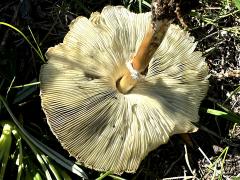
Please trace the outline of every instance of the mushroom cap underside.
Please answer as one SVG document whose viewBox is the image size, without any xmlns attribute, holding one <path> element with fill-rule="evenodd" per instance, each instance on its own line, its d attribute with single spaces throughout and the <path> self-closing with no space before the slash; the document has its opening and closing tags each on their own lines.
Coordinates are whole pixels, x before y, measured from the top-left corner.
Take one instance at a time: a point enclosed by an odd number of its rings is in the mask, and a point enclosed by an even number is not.
<svg viewBox="0 0 240 180">
<path fill-rule="evenodd" d="M 208 68 L 201 53 L 195 50 L 196 44 L 193 37 L 176 25 L 170 26 L 162 42 L 150 62 L 147 73 L 130 93 L 124 95 L 117 90 L 116 83 L 122 76 L 127 69 L 126 64 L 136 53 L 151 21 L 151 13 L 135 14 L 120 6 L 108 6 L 103 9 L 101 13 L 93 13 L 90 18 L 79 17 L 70 24 L 70 29 L 62 43 L 48 49 L 46 55 L 49 62 L 42 66 L 40 74 L 42 107 L 46 115 L 49 126 L 63 147 L 82 164 L 90 168 L 101 171 L 111 171 L 117 174 L 124 172 L 135 172 L 140 163 L 149 152 L 155 149 L 160 145 L 166 143 L 171 135 L 181 133 L 193 132 L 198 129 L 190 122 L 197 122 L 199 105 L 201 101 L 205 96 L 208 88 L 206 77 L 208 73 Z"/>
</svg>

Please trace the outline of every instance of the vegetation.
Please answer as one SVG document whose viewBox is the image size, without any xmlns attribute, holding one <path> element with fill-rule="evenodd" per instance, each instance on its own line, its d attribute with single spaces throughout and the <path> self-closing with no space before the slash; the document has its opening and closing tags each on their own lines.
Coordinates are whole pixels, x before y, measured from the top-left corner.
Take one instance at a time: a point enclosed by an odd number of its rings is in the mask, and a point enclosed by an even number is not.
<svg viewBox="0 0 240 180">
<path fill-rule="evenodd" d="M 50 1 L 46 0 L 38 1 L 25 0 L 21 1 L 1 2 L 0 7 L 0 105 L 0 179 L 79 179 L 83 178 L 96 179 L 105 179 L 106 177 L 114 179 L 184 179 L 235 179 L 240 178 L 240 80 L 240 0 L 200 0 L 184 1 L 180 11 L 179 19 L 174 22 L 186 29 L 195 37 L 198 42 L 197 49 L 203 52 L 210 69 L 210 86 L 208 94 L 200 108 L 200 114 L 199 131 L 191 135 L 193 146 L 186 145 L 178 136 L 173 136 L 168 144 L 161 146 L 150 154 L 142 163 L 136 174 L 124 174 L 120 177 L 112 175 L 110 171 L 102 174 L 74 164 L 74 159 L 68 157 L 68 153 L 64 151 L 51 132 L 46 122 L 44 114 L 41 110 L 41 104 L 39 96 L 39 84 L 38 80 L 40 67 L 46 61 L 44 54 L 48 48 L 61 42 L 68 30 L 68 24 L 75 18 L 80 15 L 89 17 L 92 12 L 99 11 L 106 5 L 123 5 L 135 12 L 145 12 L 150 10 L 150 0 L 122 0 L 114 1 L 108 0 L 92 1 L 70 0 Z"/>
</svg>

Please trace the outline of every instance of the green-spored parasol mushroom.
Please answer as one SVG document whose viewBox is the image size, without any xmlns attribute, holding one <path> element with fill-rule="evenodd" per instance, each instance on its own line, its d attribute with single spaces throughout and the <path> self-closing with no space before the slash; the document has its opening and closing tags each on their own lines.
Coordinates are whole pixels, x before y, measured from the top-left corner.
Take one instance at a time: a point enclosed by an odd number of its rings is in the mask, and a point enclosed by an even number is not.
<svg viewBox="0 0 240 180">
<path fill-rule="evenodd" d="M 153 25 L 150 13 L 135 14 L 120 6 L 107 6 L 99 13 L 93 13 L 90 18 L 79 17 L 70 24 L 70 30 L 65 37 L 62 43 L 48 49 L 46 56 L 49 62 L 42 66 L 40 76 L 42 106 L 47 118 L 48 123 L 52 131 L 61 144 L 78 162 L 87 167 L 100 171 L 111 171 L 116 174 L 120 174 L 124 172 L 135 172 L 141 162 L 148 153 L 168 141 L 170 136 L 174 134 L 194 132 L 198 129 L 191 123 L 199 120 L 198 114 L 199 104 L 206 94 L 208 87 L 207 75 L 208 69 L 201 52 L 195 51 L 196 43 L 189 33 L 183 30 L 179 26 L 171 24 L 171 19 L 166 15 L 162 18 L 158 18 Z"/>
</svg>

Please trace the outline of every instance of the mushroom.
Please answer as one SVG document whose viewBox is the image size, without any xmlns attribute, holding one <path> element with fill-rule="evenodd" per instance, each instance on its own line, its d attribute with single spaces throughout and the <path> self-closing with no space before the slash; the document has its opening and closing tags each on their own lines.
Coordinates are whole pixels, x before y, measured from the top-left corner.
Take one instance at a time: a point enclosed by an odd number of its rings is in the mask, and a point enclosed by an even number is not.
<svg viewBox="0 0 240 180">
<path fill-rule="evenodd" d="M 150 59 L 146 69 L 137 74 L 131 63 L 148 31 L 151 21 L 151 12 L 135 14 L 121 6 L 107 6 L 99 13 L 93 13 L 90 18 L 78 17 L 70 23 L 70 30 L 65 37 L 62 43 L 48 49 L 46 56 L 49 62 L 41 67 L 40 77 L 42 106 L 47 118 L 48 123 L 53 133 L 70 155 L 76 158 L 77 162 L 87 167 L 100 171 L 110 171 L 116 174 L 127 172 L 134 173 L 143 159 L 147 156 L 148 153 L 168 141 L 170 136 L 181 133 L 195 132 L 198 128 L 191 123 L 199 120 L 198 111 L 201 100 L 205 97 L 208 87 L 208 80 L 206 80 L 208 69 L 201 52 L 195 50 L 196 44 L 193 37 L 176 25 L 170 24 L 160 45 Z M 121 89 L 121 81 L 129 71 L 133 79 L 137 79 L 133 86 L 125 91 Z M 131 83 L 127 79 L 125 83 Z"/>
</svg>

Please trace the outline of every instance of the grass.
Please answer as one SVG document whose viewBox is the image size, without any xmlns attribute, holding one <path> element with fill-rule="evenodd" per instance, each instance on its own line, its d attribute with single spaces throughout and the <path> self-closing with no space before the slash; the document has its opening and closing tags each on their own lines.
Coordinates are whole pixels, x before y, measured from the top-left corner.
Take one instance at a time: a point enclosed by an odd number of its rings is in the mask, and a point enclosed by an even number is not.
<svg viewBox="0 0 240 180">
<path fill-rule="evenodd" d="M 5 15 L 0 17 L 0 93 L 1 97 L 0 112 L 1 135 L 0 140 L 0 169 L 1 173 L 0 179 L 7 177 L 14 179 L 28 178 L 33 179 L 78 179 L 82 177 L 93 179 L 105 179 L 106 177 L 114 179 L 181 179 L 185 178 L 208 179 L 217 179 L 238 178 L 239 168 L 231 162 L 239 158 L 240 134 L 240 84 L 238 75 L 228 76 L 235 70 L 239 70 L 240 51 L 239 47 L 240 41 L 240 4 L 239 0 L 221 0 L 217 1 L 203 0 L 198 4 L 186 2 L 182 8 L 183 18 L 190 32 L 199 41 L 197 48 L 205 54 L 210 71 L 210 88 L 206 98 L 201 105 L 200 119 L 200 130 L 191 136 L 195 146 L 187 148 L 177 136 L 172 137 L 169 143 L 161 146 L 150 154 L 142 163 L 136 174 L 124 174 L 120 177 L 107 172 L 102 174 L 76 165 L 73 159 L 68 160 L 68 153 L 64 151 L 50 131 L 46 123 L 44 114 L 41 112 L 38 77 L 41 64 L 45 63 L 44 52 L 50 47 L 61 42 L 68 29 L 67 25 L 79 15 L 89 16 L 93 12 L 101 9 L 107 4 L 124 5 L 131 10 L 137 12 L 145 12 L 150 10 L 150 0 L 130 0 L 114 1 L 102 0 L 98 2 L 94 1 L 79 1 L 75 0 L 67 1 L 61 0 L 56 3 L 45 0 L 28 4 L 28 1 L 0 3 L 0 13 Z M 189 11 L 187 6 L 194 6 L 194 10 Z"/>
<path fill-rule="evenodd" d="M 40 48 L 31 30 L 29 26 L 28 27 L 28 28 L 35 43 L 37 47 L 35 47 L 24 33 L 17 28 L 8 23 L 2 22 L 0 22 L 0 25 L 3 25 L 8 27 L 14 30 L 21 35 L 24 39 L 30 46 L 30 47 L 34 49 L 34 50 L 43 62 L 45 63 L 45 60 Z"/>
<path fill-rule="evenodd" d="M 56 179 L 61 179 L 67 177 L 67 175 L 63 173 L 64 177 L 60 178 L 62 177 L 58 174 L 64 171 L 65 170 L 60 169 L 60 171 L 58 172 L 54 166 L 54 163 L 50 163 L 49 157 L 56 162 L 73 173 L 83 178 L 87 179 L 87 177 L 81 168 L 80 168 L 75 164 L 68 160 L 64 157 L 52 149 L 43 144 L 39 141 L 36 139 L 24 129 L 11 110 L 7 104 L 4 98 L 0 95 L 0 99 L 2 103 L 8 112 L 12 119 L 15 125 L 9 125 L 9 122 L 3 124 L 3 127 L 7 127 L 5 131 L 3 131 L 3 140 L 6 140 L 1 144 L 1 149 L 5 149 L 3 153 L 8 156 L 1 156 L 4 158 L 9 157 L 10 145 L 12 141 L 10 134 L 9 136 L 11 129 L 12 131 L 13 128 L 15 133 L 12 134 L 19 134 L 20 136 L 27 144 L 33 152 L 36 158 L 40 164 L 45 175 L 47 179 L 52 179 L 51 176 L 50 172 L 48 171 L 48 167 L 52 172 L 53 174 Z M 21 145 L 18 144 L 18 143 L 20 139 L 18 137 L 17 141 L 17 145 L 19 145 L 20 146 L 16 149 L 20 149 L 18 153 L 20 153 L 18 158 L 22 159 L 23 157 Z M 4 159 L 2 166 L 4 167 L 3 170 L 4 172 L 7 162 L 8 161 Z M 18 166 L 24 166 L 21 162 Z"/>
</svg>

